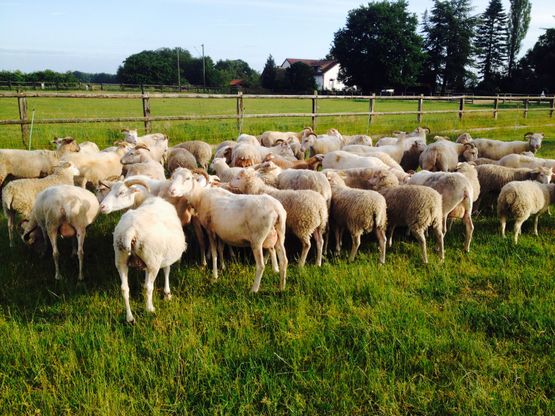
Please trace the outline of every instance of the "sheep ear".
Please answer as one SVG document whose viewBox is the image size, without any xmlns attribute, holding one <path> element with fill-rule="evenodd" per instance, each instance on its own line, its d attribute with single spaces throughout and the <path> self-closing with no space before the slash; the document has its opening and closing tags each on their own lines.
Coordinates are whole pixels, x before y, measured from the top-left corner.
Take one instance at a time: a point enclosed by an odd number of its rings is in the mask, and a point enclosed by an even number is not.
<svg viewBox="0 0 555 416">
<path fill-rule="evenodd" d="M 527 138 L 535 133 L 531 132 L 528 132 L 524 134 L 524 137 Z"/>
<path fill-rule="evenodd" d="M 196 179 L 197 183 L 202 187 L 206 187 L 208 183 L 207 182 L 206 178 L 202 175 L 198 175 Z"/>
<path fill-rule="evenodd" d="M 123 129 L 121 129 L 121 131 L 122 133 L 129 132 L 129 129 L 125 128 Z"/>
</svg>

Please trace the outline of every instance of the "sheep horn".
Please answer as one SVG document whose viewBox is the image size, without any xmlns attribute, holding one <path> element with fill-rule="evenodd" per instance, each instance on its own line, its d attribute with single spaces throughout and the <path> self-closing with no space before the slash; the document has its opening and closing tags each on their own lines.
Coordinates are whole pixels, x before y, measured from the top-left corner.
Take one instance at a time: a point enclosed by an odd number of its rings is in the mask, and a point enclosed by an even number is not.
<svg viewBox="0 0 555 416">
<path fill-rule="evenodd" d="M 527 138 L 529 136 L 535 134 L 532 132 L 528 132 L 526 133 L 525 133 L 524 137 Z"/>
<path fill-rule="evenodd" d="M 134 179 L 125 180 L 124 183 L 127 187 L 131 187 L 133 185 L 139 185 L 145 187 L 145 189 L 149 192 L 150 192 L 150 188 L 148 184 L 143 180 L 138 178 L 132 178 Z"/>
<path fill-rule="evenodd" d="M 113 185 L 106 183 L 108 182 L 103 181 L 99 181 L 99 185 L 101 185 L 109 189 L 111 189 L 111 186 Z"/>
<path fill-rule="evenodd" d="M 135 147 L 135 149 L 144 149 L 150 151 L 150 149 L 146 144 L 142 143 L 138 143 Z"/>
<path fill-rule="evenodd" d="M 122 131 L 120 132 L 129 132 L 129 129 L 125 128 L 120 130 Z"/>
<path fill-rule="evenodd" d="M 209 180 L 209 176 L 207 172 L 203 169 L 197 168 L 195 168 L 190 171 L 194 174 L 197 174 L 205 177 L 206 181 L 208 182 Z"/>
</svg>

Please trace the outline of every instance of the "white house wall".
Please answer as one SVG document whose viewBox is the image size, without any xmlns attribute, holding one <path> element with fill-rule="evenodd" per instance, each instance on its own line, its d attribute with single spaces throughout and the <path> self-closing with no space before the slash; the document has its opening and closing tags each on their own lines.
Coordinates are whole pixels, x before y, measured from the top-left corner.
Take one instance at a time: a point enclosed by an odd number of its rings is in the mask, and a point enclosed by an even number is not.
<svg viewBox="0 0 555 416">
<path fill-rule="evenodd" d="M 338 90 L 340 91 L 345 89 L 346 87 L 342 82 L 338 80 L 339 74 L 340 65 L 338 64 L 329 69 L 325 74 L 324 72 L 323 87 L 318 86 L 319 89 L 330 90 Z"/>
</svg>

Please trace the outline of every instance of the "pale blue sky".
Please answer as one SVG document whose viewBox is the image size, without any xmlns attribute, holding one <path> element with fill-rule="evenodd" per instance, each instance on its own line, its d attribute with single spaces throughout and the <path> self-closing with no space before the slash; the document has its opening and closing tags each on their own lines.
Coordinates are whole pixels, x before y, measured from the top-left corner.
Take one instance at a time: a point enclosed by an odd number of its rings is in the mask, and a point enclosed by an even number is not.
<svg viewBox="0 0 555 416">
<path fill-rule="evenodd" d="M 49 68 L 56 71 L 79 70 L 86 72 L 104 72 L 115 73 L 118 67 L 128 55 L 147 49 L 181 46 L 196 56 L 200 56 L 201 44 L 205 43 L 205 53 L 215 59 L 243 59 L 256 69 L 261 70 L 267 57 L 271 53 L 279 65 L 286 57 L 303 58 L 322 58 L 328 52 L 335 31 L 344 26 L 348 11 L 368 2 L 345 0 L 285 0 L 275 1 L 253 0 L 135 0 L 92 1 L 66 0 L 39 1 L 33 0 L 0 0 L 0 70 L 20 70 L 27 72 Z M 523 44 L 523 51 L 531 47 L 543 32 L 540 28 L 555 27 L 555 0 L 532 0 L 532 19 L 528 35 Z M 425 9 L 431 8 L 432 0 L 409 0 L 409 7 L 420 19 Z M 483 12 L 487 4 L 487 0 L 474 0 L 475 13 Z M 509 0 L 503 0 L 507 9 Z"/>
</svg>

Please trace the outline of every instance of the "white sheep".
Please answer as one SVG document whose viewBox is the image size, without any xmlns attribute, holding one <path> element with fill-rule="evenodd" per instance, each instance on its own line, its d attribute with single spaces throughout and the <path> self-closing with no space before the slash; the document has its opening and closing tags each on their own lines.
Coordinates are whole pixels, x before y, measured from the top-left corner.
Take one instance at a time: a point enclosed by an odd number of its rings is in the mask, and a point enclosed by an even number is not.
<svg viewBox="0 0 555 416">
<path fill-rule="evenodd" d="M 260 144 L 266 147 L 271 147 L 275 145 L 277 140 L 282 140 L 288 142 L 292 138 L 299 140 L 301 140 L 310 134 L 313 134 L 313 130 L 309 127 L 306 127 L 298 133 L 294 132 L 267 131 L 266 131 L 258 137 Z"/>
<path fill-rule="evenodd" d="M 222 182 L 229 182 L 233 177 L 244 169 L 240 167 L 229 167 L 226 162 L 225 158 L 219 158 L 215 157 L 212 161 L 210 168 L 219 177 Z"/>
<path fill-rule="evenodd" d="M 122 157 L 120 161 L 123 166 L 123 170 L 126 177 L 140 175 L 148 176 L 154 179 L 165 180 L 165 174 L 163 166 L 155 159 L 149 147 L 141 143 L 126 152 L 127 153 Z"/>
<path fill-rule="evenodd" d="M 338 173 L 330 171 L 326 175 L 332 190 L 332 201 L 330 215 L 330 221 L 335 233 L 336 245 L 336 254 L 340 253 L 343 231 L 346 227 L 350 234 L 352 243 L 349 261 L 353 261 L 360 245 L 361 235 L 374 230 L 378 241 L 380 263 L 385 263 L 386 245 L 387 210 L 385 198 L 377 192 L 370 190 L 356 189 L 348 187 Z"/>
<path fill-rule="evenodd" d="M 273 254 L 272 261 L 274 269 L 279 269 L 280 277 L 280 289 L 284 291 L 286 282 L 287 260 L 284 244 L 287 213 L 280 202 L 268 195 L 236 195 L 222 189 L 206 187 L 206 177 L 202 175 L 195 175 L 190 170 L 178 168 L 172 176 L 172 183 L 169 190 L 172 196 L 185 196 L 194 208 L 198 214 L 198 218 L 208 234 L 212 259 L 212 270 L 214 279 L 218 278 L 216 236 L 224 242 L 232 246 L 248 246 L 252 249 L 256 264 L 256 271 L 255 280 L 252 287 L 252 292 L 258 292 L 263 272 L 265 268 L 263 254 L 264 247 L 278 254 L 279 266 Z"/>
<path fill-rule="evenodd" d="M 538 220 L 540 215 L 548 211 L 550 204 L 555 202 L 555 184 L 544 184 L 534 181 L 514 181 L 507 184 L 502 188 L 498 198 L 497 209 L 500 222 L 501 232 L 502 236 L 505 237 L 505 230 L 508 217 L 514 217 L 515 221 L 514 228 L 514 243 L 518 244 L 518 238 L 521 233 L 521 226 L 531 215 L 535 215 L 534 220 L 534 235 L 538 235 Z"/>
<path fill-rule="evenodd" d="M 534 133 L 530 132 L 523 135 L 528 141 L 512 141 L 508 142 L 482 138 L 473 139 L 472 141 L 476 146 L 481 157 L 489 158 L 494 160 L 498 160 L 509 154 L 518 154 L 526 151 L 530 151 L 534 153 L 540 148 L 544 137 L 543 133 Z"/>
<path fill-rule="evenodd" d="M 408 138 L 410 139 L 404 142 L 407 147 L 406 151 L 414 142 L 420 142 L 426 145 L 426 136 L 430 133 L 430 129 L 426 127 L 417 127 L 414 131 L 410 133 L 402 132 L 394 132 L 395 137 L 384 137 L 380 138 L 376 144 L 376 147 L 380 147 L 385 145 L 389 145 L 396 144 L 400 138 Z"/>
<path fill-rule="evenodd" d="M 83 274 L 84 242 L 86 234 L 86 229 L 97 217 L 99 210 L 99 204 L 94 194 L 84 189 L 70 185 L 56 185 L 43 190 L 38 194 L 29 219 L 23 223 L 23 232 L 22 237 L 24 242 L 31 245 L 37 236 L 42 236 L 44 240 L 49 239 L 52 247 L 52 254 L 55 266 L 55 279 L 61 279 L 58 262 L 59 258 L 59 253 L 56 240 L 59 235 L 66 238 L 76 236 L 77 240 L 77 253 L 79 261 L 79 280 L 83 280 Z M 39 228 L 42 233 L 37 233 Z"/>
<path fill-rule="evenodd" d="M 555 169 L 555 159 L 550 159 L 538 158 L 520 154 L 510 154 L 500 159 L 497 163 L 498 165 L 507 167 L 516 168 L 526 168 L 533 169 L 539 167 L 543 167 Z"/>
<path fill-rule="evenodd" d="M 457 168 L 457 163 L 461 161 L 466 161 L 470 162 L 476 160 L 478 156 L 478 151 L 475 145 L 472 143 L 461 144 L 452 142 L 448 140 L 442 139 L 428 145 L 427 146 L 420 156 L 420 165 L 423 170 L 436 171 L 453 171 Z"/>
<path fill-rule="evenodd" d="M 124 129 L 122 131 L 125 136 L 125 141 L 126 141 L 136 146 L 141 143 L 147 146 L 151 151 L 153 159 L 161 163 L 165 158 L 167 154 L 168 150 L 168 137 L 161 133 L 155 133 L 142 136 L 138 136 L 137 130 L 135 129 L 132 130 Z"/>
<path fill-rule="evenodd" d="M 51 186 L 56 185 L 65 184 L 72 185 L 74 182 L 74 177 L 79 175 L 79 170 L 71 163 L 67 162 L 63 162 L 55 167 L 52 174 L 43 178 L 36 178 L 20 179 L 9 182 L 2 190 L 2 204 L 4 213 L 7 219 L 10 245 L 13 248 L 13 233 L 15 226 L 16 213 L 23 219 L 29 220 L 38 193 Z"/>
<path fill-rule="evenodd" d="M 389 169 L 389 166 L 378 158 L 361 156 L 341 150 L 337 150 L 325 154 L 321 164 L 324 169 L 338 169 L 361 168 L 372 168 Z"/>
<path fill-rule="evenodd" d="M 173 147 L 173 149 L 182 148 L 188 150 L 195 158 L 198 165 L 204 169 L 206 169 L 212 157 L 212 149 L 210 145 L 202 141 L 198 140 L 192 140 L 185 142 L 181 143 Z"/>
</svg>

